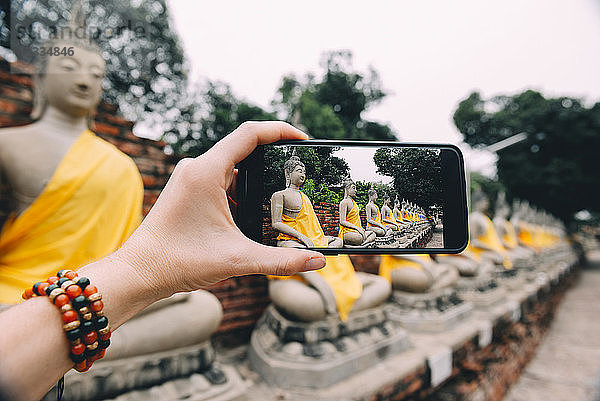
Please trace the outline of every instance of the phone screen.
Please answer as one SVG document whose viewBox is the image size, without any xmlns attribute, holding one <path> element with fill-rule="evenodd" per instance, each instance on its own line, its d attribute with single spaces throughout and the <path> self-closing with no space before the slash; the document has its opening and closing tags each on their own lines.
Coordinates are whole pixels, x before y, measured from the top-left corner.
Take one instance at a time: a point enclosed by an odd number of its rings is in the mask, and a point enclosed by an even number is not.
<svg viewBox="0 0 600 401">
<path fill-rule="evenodd" d="M 323 140 L 309 143 L 280 143 L 263 146 L 256 158 L 260 160 L 253 172 L 254 178 L 245 180 L 245 189 L 253 188 L 254 198 L 259 203 L 260 227 L 259 242 L 272 246 L 342 250 L 346 253 L 363 250 L 381 253 L 416 250 L 447 251 L 451 252 L 466 244 L 466 203 L 465 196 L 461 153 L 452 147 L 390 144 L 386 146 L 367 142 L 345 143 L 323 143 Z"/>
</svg>

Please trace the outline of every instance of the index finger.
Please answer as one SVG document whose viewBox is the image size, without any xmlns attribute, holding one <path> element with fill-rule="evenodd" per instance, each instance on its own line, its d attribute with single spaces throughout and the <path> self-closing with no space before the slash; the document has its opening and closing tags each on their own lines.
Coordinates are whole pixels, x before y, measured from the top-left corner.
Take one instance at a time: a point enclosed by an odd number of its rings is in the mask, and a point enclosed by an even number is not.
<svg viewBox="0 0 600 401">
<path fill-rule="evenodd" d="M 259 145 L 272 143 L 281 140 L 303 140 L 308 139 L 308 135 L 289 124 L 281 121 L 265 121 L 263 122 L 246 122 L 242 124 L 235 130 L 217 143 L 213 147 L 209 152 L 211 153 L 215 152 L 215 156 L 229 165 L 233 166 L 245 158 Z"/>
</svg>

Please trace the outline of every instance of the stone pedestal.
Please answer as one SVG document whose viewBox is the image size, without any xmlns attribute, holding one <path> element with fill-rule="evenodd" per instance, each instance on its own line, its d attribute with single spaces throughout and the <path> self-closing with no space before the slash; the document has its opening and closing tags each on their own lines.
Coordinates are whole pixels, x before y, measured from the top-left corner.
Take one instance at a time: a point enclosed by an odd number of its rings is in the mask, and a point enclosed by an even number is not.
<svg viewBox="0 0 600 401">
<path fill-rule="evenodd" d="M 215 352 L 210 341 L 198 345 L 141 356 L 96 362 L 91 370 L 82 375 L 72 370 L 65 375 L 64 401 L 73 400 L 79 401 L 115 398 L 120 400 L 177 399 L 214 400 L 235 400 L 243 390 L 243 384 L 234 369 L 226 366 L 222 367 L 215 363 Z M 168 381 L 187 383 L 186 388 L 195 395 L 192 399 L 184 397 L 183 393 L 179 396 L 159 396 L 162 390 L 157 390 L 160 384 Z M 56 400 L 56 388 L 53 388 L 43 400 Z"/>
<path fill-rule="evenodd" d="M 379 307 L 352 313 L 346 322 L 332 316 L 322 321 L 307 323 L 288 320 L 272 305 L 267 308 L 253 333 L 248 354 L 250 365 L 268 384 L 285 389 L 312 389 L 325 388 L 375 365 L 386 358 L 406 350 L 410 345 L 406 331 L 396 322 L 388 321 L 383 307 Z"/>
<path fill-rule="evenodd" d="M 461 299 L 471 303 L 475 308 L 488 308 L 494 305 L 503 299 L 506 295 L 506 290 L 498 284 L 496 280 L 490 277 L 475 277 L 471 278 L 463 277 L 458 280 L 457 287 L 458 293 Z"/>
<path fill-rule="evenodd" d="M 418 294 L 395 290 L 392 296 L 392 301 L 386 305 L 386 311 L 390 319 L 398 322 L 407 329 L 416 331 L 435 332 L 447 330 L 468 316 L 473 308 L 471 304 L 462 300 L 454 289 L 445 289 L 421 294 Z"/>
</svg>

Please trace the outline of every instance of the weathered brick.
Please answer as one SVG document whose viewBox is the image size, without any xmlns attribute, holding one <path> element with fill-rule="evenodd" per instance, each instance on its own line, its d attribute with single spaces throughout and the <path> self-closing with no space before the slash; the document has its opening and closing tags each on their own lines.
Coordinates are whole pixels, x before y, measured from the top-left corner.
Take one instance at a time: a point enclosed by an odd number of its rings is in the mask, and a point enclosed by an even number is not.
<svg viewBox="0 0 600 401">
<path fill-rule="evenodd" d="M 117 136 L 119 133 L 119 128 L 114 126 L 99 122 L 94 122 L 93 127 L 92 126 L 93 131 L 102 134 Z"/>
</svg>

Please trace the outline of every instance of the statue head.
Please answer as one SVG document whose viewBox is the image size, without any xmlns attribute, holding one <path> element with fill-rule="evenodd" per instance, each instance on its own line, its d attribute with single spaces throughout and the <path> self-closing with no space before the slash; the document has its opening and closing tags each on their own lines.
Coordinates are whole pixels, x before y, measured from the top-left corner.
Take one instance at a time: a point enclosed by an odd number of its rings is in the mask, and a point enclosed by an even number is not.
<svg viewBox="0 0 600 401">
<path fill-rule="evenodd" d="M 394 202 L 394 208 L 399 208 L 401 205 L 400 201 L 398 197 L 399 196 L 396 196 Z"/>
<path fill-rule="evenodd" d="M 369 187 L 371 188 L 368 191 L 368 195 L 369 201 L 371 201 L 375 202 L 377 199 L 377 193 L 373 187 Z"/>
<path fill-rule="evenodd" d="M 387 194 L 386 193 L 383 197 L 383 204 L 387 206 L 389 206 L 389 205 L 391 201 L 391 199 L 389 195 Z"/>
<path fill-rule="evenodd" d="M 349 197 L 354 198 L 356 195 L 356 186 L 353 180 L 349 177 L 344 181 L 344 197 Z"/>
<path fill-rule="evenodd" d="M 100 54 L 99 48 L 94 45 L 86 35 L 82 38 L 75 32 L 85 32 L 85 16 L 81 4 L 79 3 L 74 6 L 69 24 L 61 29 L 60 37 L 53 38 L 43 43 L 40 47 L 47 48 L 70 49 L 72 52 L 55 56 L 44 55 L 39 57 L 36 63 L 36 73 L 34 77 L 34 104 L 31 114 L 32 119 L 39 119 L 44 113 L 49 104 L 64 113 L 74 117 L 80 117 L 89 116 L 100 102 L 102 91 L 102 81 L 104 77 L 106 65 Z"/>
<path fill-rule="evenodd" d="M 304 163 L 300 159 L 295 153 L 295 148 L 292 155 L 284 164 L 284 172 L 286 184 L 287 189 L 292 183 L 299 188 L 304 182 L 306 178 L 305 167 Z"/>
<path fill-rule="evenodd" d="M 471 196 L 473 208 L 473 210 L 485 213 L 489 207 L 489 200 L 487 196 L 484 192 L 479 189 L 478 189 L 473 192 Z"/>
</svg>

